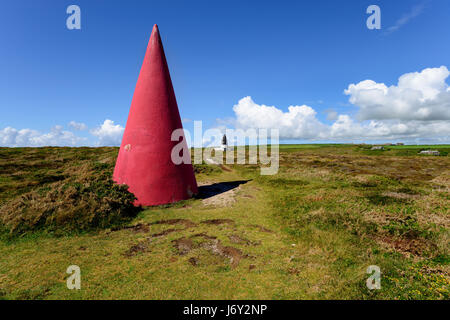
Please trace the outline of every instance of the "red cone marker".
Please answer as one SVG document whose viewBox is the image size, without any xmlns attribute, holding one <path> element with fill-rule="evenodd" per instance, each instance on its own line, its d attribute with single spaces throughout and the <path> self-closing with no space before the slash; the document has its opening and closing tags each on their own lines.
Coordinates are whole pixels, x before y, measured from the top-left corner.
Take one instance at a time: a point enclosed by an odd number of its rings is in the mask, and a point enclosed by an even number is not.
<svg viewBox="0 0 450 320">
<path fill-rule="evenodd" d="M 146 206 L 170 203 L 189 198 L 198 191 L 192 164 L 173 164 L 171 157 L 172 148 L 180 142 L 171 141 L 172 132 L 176 129 L 183 128 L 165 56 L 157 25 L 154 25 L 136 86 L 113 177 L 118 184 L 127 184 L 130 190 L 137 198 L 135 205 L 142 205 Z M 183 143 L 186 143 L 183 135 Z"/>
</svg>

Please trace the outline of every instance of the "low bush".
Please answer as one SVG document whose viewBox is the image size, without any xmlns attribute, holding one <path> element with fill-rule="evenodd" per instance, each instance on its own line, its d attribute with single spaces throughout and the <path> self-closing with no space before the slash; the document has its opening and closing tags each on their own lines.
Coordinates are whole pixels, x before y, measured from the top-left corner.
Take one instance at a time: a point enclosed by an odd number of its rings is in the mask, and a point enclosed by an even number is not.
<svg viewBox="0 0 450 320">
<path fill-rule="evenodd" d="M 86 162 L 77 168 L 73 168 L 73 172 L 67 179 L 49 184 L 21 195 L 3 204 L 0 208 L 0 221 L 10 233 L 22 233 L 39 229 L 64 231 L 83 230 L 98 228 L 110 227 L 123 222 L 136 215 L 139 209 L 134 206 L 135 196 L 128 191 L 128 186 L 115 184 L 112 179 L 113 163 Z"/>
</svg>

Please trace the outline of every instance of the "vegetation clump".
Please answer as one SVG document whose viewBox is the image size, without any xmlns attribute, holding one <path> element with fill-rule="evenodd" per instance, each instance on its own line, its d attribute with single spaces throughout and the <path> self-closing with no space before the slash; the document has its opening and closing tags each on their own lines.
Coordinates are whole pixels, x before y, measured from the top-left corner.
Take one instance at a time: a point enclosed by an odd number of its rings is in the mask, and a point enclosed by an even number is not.
<svg viewBox="0 0 450 320">
<path fill-rule="evenodd" d="M 63 175 L 65 179 L 38 186 L 30 191 L 21 194 L 1 204 L 0 211 L 0 222 L 3 228 L 14 234 L 20 234 L 31 231 L 41 229 L 52 231 L 78 231 L 109 227 L 128 221 L 132 217 L 136 215 L 139 209 L 134 206 L 135 196 L 128 191 L 128 186 L 115 184 L 112 179 L 112 172 L 114 165 L 114 157 L 108 157 L 102 162 L 85 160 L 78 164 L 72 163 L 72 167 L 67 165 Z"/>
</svg>

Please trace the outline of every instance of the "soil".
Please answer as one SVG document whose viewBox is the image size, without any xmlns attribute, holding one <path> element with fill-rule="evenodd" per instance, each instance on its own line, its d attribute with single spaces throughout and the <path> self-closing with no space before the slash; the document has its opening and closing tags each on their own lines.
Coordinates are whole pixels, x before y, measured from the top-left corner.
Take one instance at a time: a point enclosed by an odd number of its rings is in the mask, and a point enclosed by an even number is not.
<svg viewBox="0 0 450 320">
<path fill-rule="evenodd" d="M 246 245 L 250 245 L 255 246 L 261 244 L 261 241 L 252 241 L 236 234 L 231 234 L 233 235 L 229 235 L 228 237 L 232 243 Z"/>
<path fill-rule="evenodd" d="M 235 222 L 233 220 L 229 219 L 212 219 L 208 220 L 205 220 L 200 223 L 205 224 L 214 225 L 229 224 L 235 224 Z"/>
<path fill-rule="evenodd" d="M 178 231 L 181 229 L 175 229 L 172 228 L 165 230 L 159 233 L 153 234 L 150 236 L 154 238 L 156 237 L 159 237 L 167 235 L 176 231 Z"/>
<path fill-rule="evenodd" d="M 202 237 L 206 239 L 211 240 L 217 239 L 217 237 L 208 235 L 207 234 L 203 232 L 204 233 L 198 233 L 191 236 L 191 238 L 200 237 Z"/>
<path fill-rule="evenodd" d="M 136 224 L 138 225 L 134 226 L 131 228 L 132 232 L 137 233 L 148 233 L 150 230 L 149 226 L 145 224 Z"/>
<path fill-rule="evenodd" d="M 131 257 L 136 255 L 141 252 L 145 252 L 147 249 L 147 242 L 141 242 L 137 244 L 130 247 L 124 254 L 127 257 Z"/>
<path fill-rule="evenodd" d="M 199 261 L 197 258 L 193 257 L 190 257 L 192 258 L 188 258 L 190 259 L 188 260 L 191 265 L 196 266 L 198 265 Z"/>
<path fill-rule="evenodd" d="M 174 225 L 181 224 L 188 228 L 196 226 L 197 224 L 187 219 L 169 219 L 165 220 L 162 220 L 151 223 L 152 225 L 157 224 L 161 224 Z"/>
<path fill-rule="evenodd" d="M 191 239 L 183 237 L 183 238 L 178 239 L 171 241 L 173 242 L 175 247 L 178 251 L 179 256 L 180 255 L 184 255 L 188 253 L 193 249 L 194 245 L 193 241 Z"/>
<path fill-rule="evenodd" d="M 397 251 L 406 256 L 410 255 L 417 256 L 421 256 L 425 252 L 432 251 L 433 244 L 423 239 L 417 238 L 419 239 L 406 239 L 397 237 L 387 236 L 381 236 L 376 239 L 380 242 L 386 247 L 395 249 Z"/>
<path fill-rule="evenodd" d="M 130 230 L 134 233 L 146 233 L 150 231 L 148 224 L 144 224 L 140 223 L 139 224 L 131 226 L 126 226 L 118 228 L 112 228 L 111 231 L 112 232 L 124 230 Z"/>
<path fill-rule="evenodd" d="M 230 246 L 223 246 L 220 240 L 216 239 L 217 238 L 203 233 L 198 234 L 194 235 L 189 238 L 183 237 L 172 241 L 179 255 L 185 255 L 189 253 L 193 250 L 199 248 L 205 249 L 214 254 L 230 259 L 230 263 L 233 268 L 237 267 L 241 259 L 245 257 L 241 250 Z M 190 238 L 200 237 L 206 240 L 196 245 Z M 189 261 L 192 265 L 198 265 L 198 258 L 190 258 Z"/>
<path fill-rule="evenodd" d="M 208 250 L 214 254 L 216 254 L 220 256 L 229 258 L 232 268 L 233 268 L 237 267 L 240 261 L 244 256 L 242 253 L 242 251 L 236 248 L 229 246 L 223 246 L 220 241 L 221 240 L 216 239 L 214 240 L 205 242 L 201 244 L 202 247 Z"/>
</svg>

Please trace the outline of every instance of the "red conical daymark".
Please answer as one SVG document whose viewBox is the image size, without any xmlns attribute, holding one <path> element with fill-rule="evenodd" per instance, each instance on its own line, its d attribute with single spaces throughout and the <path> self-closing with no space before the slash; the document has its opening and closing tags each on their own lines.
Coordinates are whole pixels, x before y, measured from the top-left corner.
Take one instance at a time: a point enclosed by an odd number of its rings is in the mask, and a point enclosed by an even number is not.
<svg viewBox="0 0 450 320">
<path fill-rule="evenodd" d="M 180 142 L 170 140 L 173 130 L 182 128 L 182 125 L 174 92 L 157 24 L 153 28 L 134 93 L 129 114 L 113 176 L 114 181 L 119 184 L 127 184 L 130 190 L 137 198 L 135 205 L 142 205 L 146 206 L 170 203 L 190 198 L 198 191 L 192 164 L 182 164 L 177 165 L 173 163 L 171 157 L 172 148 Z M 184 150 L 188 149 L 183 135 Z"/>
</svg>

